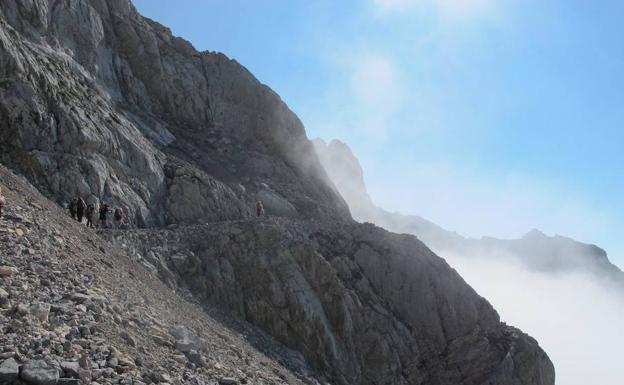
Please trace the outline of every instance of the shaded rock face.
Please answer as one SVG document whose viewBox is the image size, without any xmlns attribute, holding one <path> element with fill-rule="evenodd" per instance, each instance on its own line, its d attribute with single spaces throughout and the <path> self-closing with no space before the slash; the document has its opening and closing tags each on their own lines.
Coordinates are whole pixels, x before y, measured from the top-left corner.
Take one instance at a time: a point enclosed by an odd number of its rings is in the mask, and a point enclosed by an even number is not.
<svg viewBox="0 0 624 385">
<path fill-rule="evenodd" d="M 358 160 L 347 145 L 337 140 L 327 143 L 317 138 L 313 143 L 321 161 L 329 176 L 349 205 L 354 219 L 363 222 L 371 222 L 395 232 L 414 234 L 441 255 L 452 255 L 472 257 L 513 258 L 529 268 L 538 271 L 548 273 L 574 271 L 592 274 L 601 279 L 607 278 L 624 288 L 624 273 L 610 262 L 605 251 L 594 245 L 585 244 L 563 236 L 550 237 L 537 230 L 532 230 L 520 239 L 504 240 L 488 237 L 477 239 L 466 238 L 454 232 L 448 231 L 421 217 L 388 212 L 374 205 L 366 189 L 363 176 L 363 172 Z"/>
<path fill-rule="evenodd" d="M 140 16 L 128 0 L 103 0 L 66 2 L 7 0 L 0 11 L 0 143 L 3 161 L 18 169 L 60 202 L 66 202 L 76 195 L 126 208 L 133 223 L 140 226 L 179 222 L 195 222 L 202 213 L 210 217 L 244 217 L 248 213 L 239 207 L 241 202 L 251 206 L 259 183 L 265 183 L 278 193 L 291 199 L 290 203 L 303 215 L 330 213 L 348 214 L 347 206 L 329 185 L 301 123 L 274 92 L 260 83 L 243 67 L 221 54 L 196 52 L 188 42 L 172 36 L 168 29 Z M 165 177 L 165 169 L 178 165 L 187 161 L 195 168 L 220 180 L 218 195 L 228 202 L 235 201 L 236 208 L 223 215 L 221 208 L 204 206 L 195 211 L 171 201 L 191 198 L 197 205 L 217 182 L 196 176 L 199 186 L 179 175 L 189 172 L 170 172 L 178 178 L 172 182 Z"/>
<path fill-rule="evenodd" d="M 534 340 L 513 328 L 502 325 L 489 303 L 474 292 L 448 265 L 412 236 L 392 234 L 371 225 L 364 225 L 265 218 L 254 221 L 223 222 L 166 231 L 129 232 L 117 237 L 116 242 L 134 246 L 136 255 L 155 255 L 173 275 L 174 284 L 188 289 L 205 303 L 227 309 L 268 332 L 289 347 L 302 352 L 309 362 L 340 384 L 554 384 L 553 366 Z"/>
<path fill-rule="evenodd" d="M 188 290 L 205 305 L 225 309 L 257 326 L 303 356 L 334 384 L 486 384 L 551 385 L 554 381 L 553 366 L 534 340 L 514 329 L 501 324 L 495 311 L 462 280 L 449 266 L 413 237 L 393 235 L 377 228 L 353 223 L 347 206 L 325 174 L 298 118 L 294 115 L 273 91 L 258 82 L 245 68 L 221 54 L 198 52 L 163 26 L 139 16 L 129 0 L 5 0 L 0 9 L 0 160 L 26 176 L 35 186 L 59 203 L 80 194 L 85 200 L 122 206 L 135 226 L 153 228 L 118 234 L 100 231 L 116 249 L 133 250 L 141 277 L 160 278 L 171 288 Z M 159 334 L 149 338 L 161 347 L 172 346 L 185 353 L 194 365 L 200 364 L 193 335 L 178 333 L 173 342 Z M 265 201 L 267 216 L 253 219 L 256 199 Z M 141 345 L 129 332 L 117 334 L 132 349 Z M 165 373 L 148 375 L 152 382 L 170 383 Z M 33 315 L 44 322 L 49 309 L 37 308 Z M 76 327 L 72 333 L 87 338 L 89 333 Z M 17 306 L 20 313 L 29 314 L 30 308 Z M 62 221 L 55 208 L 52 220 Z M 84 312 L 87 307 L 81 303 L 75 307 Z M 107 260 L 97 252 L 97 261 Z"/>
</svg>

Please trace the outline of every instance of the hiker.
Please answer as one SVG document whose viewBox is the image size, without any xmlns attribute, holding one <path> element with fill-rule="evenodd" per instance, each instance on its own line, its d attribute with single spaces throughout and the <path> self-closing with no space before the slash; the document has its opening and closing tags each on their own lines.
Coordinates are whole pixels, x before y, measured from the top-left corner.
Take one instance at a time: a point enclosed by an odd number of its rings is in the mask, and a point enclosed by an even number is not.
<svg viewBox="0 0 624 385">
<path fill-rule="evenodd" d="M 0 219 L 2 216 L 2 210 L 6 202 L 5 198 L 2 194 L 2 189 L 0 186 Z"/>
<path fill-rule="evenodd" d="M 87 207 L 86 213 L 87 223 L 88 224 L 86 224 L 88 228 L 94 228 L 95 213 L 96 211 L 95 205 L 91 202 Z"/>
<path fill-rule="evenodd" d="M 124 214 L 123 209 L 119 207 L 120 208 L 116 208 L 114 212 L 114 217 L 116 228 L 120 229 L 123 224 Z"/>
<path fill-rule="evenodd" d="M 71 218 L 75 220 L 76 219 L 77 203 L 77 198 L 75 198 L 71 200 L 69 204 L 69 210 Z"/>
<path fill-rule="evenodd" d="M 109 209 L 109 205 L 105 203 L 100 207 L 99 214 L 100 224 L 100 228 L 106 228 L 107 226 L 107 216 L 110 210 Z"/>
<path fill-rule="evenodd" d="M 264 214 L 264 206 L 262 201 L 260 200 L 259 199 L 256 203 L 256 209 L 258 218 L 259 217 Z"/>
<path fill-rule="evenodd" d="M 77 198 L 76 210 L 77 220 L 78 222 L 82 223 L 83 218 L 85 214 L 86 206 L 86 205 L 85 201 L 81 198 Z"/>
</svg>

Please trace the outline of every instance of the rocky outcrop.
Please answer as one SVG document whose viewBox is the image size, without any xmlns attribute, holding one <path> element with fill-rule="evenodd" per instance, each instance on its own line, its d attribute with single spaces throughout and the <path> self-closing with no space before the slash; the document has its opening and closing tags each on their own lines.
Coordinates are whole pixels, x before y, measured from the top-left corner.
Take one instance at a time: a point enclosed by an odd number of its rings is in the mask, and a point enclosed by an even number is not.
<svg viewBox="0 0 624 385">
<path fill-rule="evenodd" d="M 535 341 L 515 329 L 501 325 L 497 314 L 487 302 L 466 285 L 456 272 L 414 237 L 389 233 L 371 225 L 346 224 L 342 222 L 322 223 L 286 219 L 267 218 L 254 221 L 236 221 L 201 225 L 177 230 L 129 232 L 117 236 L 116 242 L 134 247 L 135 256 L 154 255 L 173 273 L 177 286 L 190 289 L 203 302 L 226 309 L 267 331 L 286 345 L 302 353 L 316 367 L 339 383 L 448 384 L 550 384 L 554 381 L 552 365 Z M 531 371 L 516 370 L 531 361 Z"/>
<path fill-rule="evenodd" d="M 200 52 L 162 26 L 139 15 L 128 0 L 6 0 L 0 11 L 0 160 L 22 174 L 47 196 L 60 204 L 75 196 L 124 208 L 135 231 L 99 230 L 98 234 L 64 217 L 61 210 L 17 182 L 9 186 L 9 224 L 0 246 L 11 256 L 4 275 L 17 283 L 8 295 L 14 309 L 1 325 L 11 325 L 4 350 L 14 352 L 20 364 L 42 359 L 54 367 L 65 361 L 68 374 L 88 383 L 99 377 L 106 383 L 173 383 L 213 381 L 218 374 L 221 383 L 331 382 L 341 384 L 487 384 L 550 385 L 555 381 L 551 362 L 533 339 L 501 323 L 495 311 L 444 262 L 414 237 L 395 235 L 375 227 L 353 223 L 347 205 L 327 177 L 301 123 L 273 91 L 258 82 L 245 68 L 221 54 Z M 291 369 L 264 360 L 238 338 L 238 347 L 219 335 L 227 332 L 201 309 L 227 312 L 226 321 L 242 329 L 255 346 Z M 60 328 L 37 343 L 40 334 L 29 326 L 44 323 Z M 264 200 L 267 215 L 255 219 L 255 200 Z M 164 362 L 141 370 L 144 362 Z"/>
<path fill-rule="evenodd" d="M 367 192 L 363 177 L 363 172 L 358 160 L 346 144 L 335 140 L 328 144 L 317 138 L 314 142 L 317 153 L 329 176 L 349 205 L 353 216 L 357 221 L 374 223 L 391 231 L 415 235 L 439 254 L 467 257 L 482 257 L 500 259 L 512 259 L 533 270 L 548 273 L 576 271 L 590 274 L 602 280 L 606 278 L 624 288 L 624 273 L 610 262 L 605 251 L 594 245 L 585 244 L 559 235 L 551 237 L 537 230 L 532 230 L 520 239 L 504 240 L 488 237 L 477 239 L 467 238 L 443 228 L 419 216 L 391 213 L 374 205 Z"/>
</svg>

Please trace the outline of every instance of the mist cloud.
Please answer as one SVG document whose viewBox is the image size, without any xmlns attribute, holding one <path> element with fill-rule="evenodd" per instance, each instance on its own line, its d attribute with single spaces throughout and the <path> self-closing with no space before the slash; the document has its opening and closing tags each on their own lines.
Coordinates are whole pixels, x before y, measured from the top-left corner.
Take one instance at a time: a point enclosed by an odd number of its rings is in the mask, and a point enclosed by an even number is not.
<svg viewBox="0 0 624 385">
<path fill-rule="evenodd" d="M 501 262 L 493 258 L 475 259 L 446 255 L 447 260 L 477 292 L 488 299 L 500 314 L 503 321 L 518 327 L 538 340 L 553 362 L 557 372 L 557 384 L 568 385 L 585 385 L 590 384 L 613 385 L 624 383 L 624 371 L 622 367 L 621 348 L 624 344 L 622 325 L 624 318 L 624 293 L 583 273 L 545 274 L 527 270 L 511 261 Z"/>
<path fill-rule="evenodd" d="M 475 178 L 460 177 L 452 168 L 413 166 L 409 176 L 385 172 L 379 173 L 380 179 L 372 183 L 376 193 L 372 200 L 366 191 L 362 170 L 356 158 L 346 145 L 336 141 L 326 144 L 317 140 L 317 152 L 328 173 L 349 205 L 355 218 L 361 221 L 370 221 L 394 231 L 414 232 L 430 246 L 443 248 L 434 252 L 447 260 L 478 293 L 490 301 L 504 321 L 533 336 L 545 350 L 555 365 L 558 384 L 567 385 L 595 384 L 614 385 L 624 383 L 624 371 L 621 366 L 620 346 L 624 346 L 624 334 L 621 329 L 624 318 L 624 285 L 616 285 L 611 279 L 613 270 L 603 271 L 597 261 L 601 254 L 591 254 L 586 245 L 548 237 L 543 234 L 524 237 L 521 248 L 487 247 L 487 241 L 475 249 L 466 248 L 466 240 L 425 220 L 386 213 L 374 206 L 375 197 L 383 197 L 381 207 L 389 205 L 403 213 L 432 214 L 444 213 L 450 220 L 459 221 L 472 233 L 491 234 L 512 229 L 524 232 L 533 227 L 559 227 L 559 233 L 591 227 L 605 230 L 609 222 L 598 210 L 569 192 L 550 184 L 541 184 L 526 178 L 497 179 L 495 183 L 482 184 Z"/>
</svg>

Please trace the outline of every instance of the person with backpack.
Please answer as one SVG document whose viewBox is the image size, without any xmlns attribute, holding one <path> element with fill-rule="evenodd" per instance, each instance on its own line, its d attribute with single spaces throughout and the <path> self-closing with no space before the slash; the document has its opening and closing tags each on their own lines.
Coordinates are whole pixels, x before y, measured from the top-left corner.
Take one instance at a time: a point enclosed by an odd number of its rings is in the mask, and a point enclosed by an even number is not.
<svg viewBox="0 0 624 385">
<path fill-rule="evenodd" d="M 71 200 L 69 204 L 69 210 L 71 218 L 75 220 L 76 219 L 77 209 L 77 198 L 75 198 Z"/>
<path fill-rule="evenodd" d="M 264 206 L 262 201 L 260 200 L 259 199 L 256 203 L 256 209 L 258 218 L 259 217 L 264 214 Z"/>
<path fill-rule="evenodd" d="M 86 208 L 86 204 L 84 200 L 80 197 L 78 198 L 77 199 L 76 211 L 77 221 L 81 223 L 82 223 L 84 215 L 85 215 Z"/>
<path fill-rule="evenodd" d="M 114 217 L 116 228 L 119 229 L 123 225 L 124 219 L 124 213 L 122 208 L 120 207 L 119 207 L 115 209 L 114 213 Z"/>
<path fill-rule="evenodd" d="M 88 228 L 94 228 L 95 212 L 96 211 L 94 203 L 90 203 L 87 207 L 86 212 L 87 224 L 86 224 Z"/>
<path fill-rule="evenodd" d="M 107 226 L 107 216 L 110 210 L 109 205 L 105 203 L 100 207 L 99 214 L 100 224 L 100 228 L 106 228 Z"/>
<path fill-rule="evenodd" d="M 2 210 L 6 202 L 5 198 L 2 194 L 2 189 L 0 186 L 0 219 L 2 216 Z"/>
</svg>

